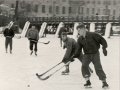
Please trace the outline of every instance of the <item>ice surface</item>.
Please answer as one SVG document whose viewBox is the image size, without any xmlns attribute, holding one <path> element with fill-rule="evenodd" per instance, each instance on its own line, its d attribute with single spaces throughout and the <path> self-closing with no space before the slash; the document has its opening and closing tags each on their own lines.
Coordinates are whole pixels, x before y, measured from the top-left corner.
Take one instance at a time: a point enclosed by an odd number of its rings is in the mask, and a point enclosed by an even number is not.
<svg viewBox="0 0 120 90">
<path fill-rule="evenodd" d="M 61 71 L 65 69 L 63 69 L 47 80 L 45 81 L 41 81 L 34 75 L 37 73 L 41 74 L 42 73 L 61 61 L 63 57 L 65 50 L 64 50 L 60 47 L 60 43 L 58 38 L 56 38 L 53 36 L 50 35 L 46 38 L 42 38 L 41 41 L 45 41 L 49 40 L 51 41 L 50 44 L 46 45 L 39 43 L 38 46 L 38 56 L 35 56 L 34 53 L 31 57 L 30 54 L 29 47 L 29 43 L 27 39 L 26 38 L 18 39 L 14 38 L 13 43 L 13 54 L 5 53 L 4 42 L 5 41 L 4 37 L 0 37 L 0 90 L 86 90 L 83 86 L 83 85 L 85 82 L 82 76 L 81 71 L 81 63 L 77 60 L 70 64 L 70 75 L 66 76 L 61 75 Z M 101 62 L 104 70 L 107 76 L 107 79 L 108 83 L 110 86 L 109 90 L 120 90 L 119 86 L 120 82 L 120 76 L 119 78 L 120 72 L 120 61 L 119 63 L 120 57 L 120 37 L 116 36 L 114 36 L 109 39 L 105 39 L 108 41 L 109 48 L 108 46 L 108 55 L 107 57 L 103 56 L 103 54 L 101 51 Z M 101 82 L 96 75 L 95 70 L 91 78 L 92 86 L 91 90 L 101 90 L 102 84 Z M 90 66 L 94 69 L 93 65 L 91 63 Z"/>
</svg>

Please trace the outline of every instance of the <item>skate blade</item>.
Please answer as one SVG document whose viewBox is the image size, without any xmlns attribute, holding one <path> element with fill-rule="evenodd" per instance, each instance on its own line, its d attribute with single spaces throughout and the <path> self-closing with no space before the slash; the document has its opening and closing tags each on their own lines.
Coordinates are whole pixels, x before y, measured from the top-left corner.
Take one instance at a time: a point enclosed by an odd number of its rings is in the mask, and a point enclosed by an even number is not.
<svg viewBox="0 0 120 90">
<path fill-rule="evenodd" d="M 103 89 L 109 89 L 109 85 L 108 87 L 106 86 L 107 87 L 103 87 Z"/>
<path fill-rule="evenodd" d="M 69 73 L 62 73 L 62 75 L 69 75 Z"/>
<path fill-rule="evenodd" d="M 92 88 L 92 86 L 83 86 L 87 89 L 88 88 Z"/>
</svg>

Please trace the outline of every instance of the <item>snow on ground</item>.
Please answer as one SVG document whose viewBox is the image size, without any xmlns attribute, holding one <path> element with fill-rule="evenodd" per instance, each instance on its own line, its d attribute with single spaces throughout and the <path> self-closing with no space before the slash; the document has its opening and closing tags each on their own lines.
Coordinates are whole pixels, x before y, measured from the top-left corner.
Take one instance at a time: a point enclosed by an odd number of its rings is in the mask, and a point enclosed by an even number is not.
<svg viewBox="0 0 120 90">
<path fill-rule="evenodd" d="M 49 35 L 47 38 L 43 38 L 39 40 L 42 41 L 46 41 L 50 40 L 51 41 L 50 44 L 46 45 L 39 43 L 38 46 L 38 54 L 37 58 L 35 55 L 30 56 L 29 45 L 29 43 L 27 39 L 26 38 L 18 39 L 14 38 L 13 43 L 13 54 L 5 53 L 4 42 L 4 37 L 0 37 L 0 90 L 86 90 L 83 86 L 83 85 L 85 82 L 82 76 L 81 71 L 81 63 L 77 60 L 74 61 L 70 66 L 70 74 L 69 76 L 65 76 L 61 75 L 61 71 L 65 69 L 63 69 L 47 80 L 46 81 L 42 81 L 38 79 L 35 75 L 37 73 L 41 74 L 42 73 L 61 61 L 63 57 L 64 53 L 64 51 L 60 46 L 59 39 L 54 37 L 54 36 Z M 119 79 L 120 71 L 120 61 L 119 63 L 120 58 L 119 53 L 120 55 L 120 40 L 119 42 L 120 37 L 114 36 L 109 39 L 107 39 L 109 47 L 108 48 L 108 55 L 107 57 L 103 56 L 103 54 L 101 51 L 101 59 L 102 65 L 104 70 L 107 75 L 107 80 L 110 86 L 109 90 L 119 90 L 120 78 Z M 101 90 L 102 84 L 99 80 L 94 71 L 94 72 L 92 75 L 91 80 L 93 88 L 90 90 Z M 93 65 L 91 63 L 90 66 L 94 69 Z"/>
</svg>

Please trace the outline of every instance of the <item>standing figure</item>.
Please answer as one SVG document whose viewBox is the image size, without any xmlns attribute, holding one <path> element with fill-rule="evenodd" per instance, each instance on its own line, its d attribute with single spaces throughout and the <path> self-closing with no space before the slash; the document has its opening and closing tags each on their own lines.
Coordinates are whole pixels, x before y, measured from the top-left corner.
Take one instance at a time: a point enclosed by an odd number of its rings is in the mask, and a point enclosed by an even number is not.
<svg viewBox="0 0 120 90">
<path fill-rule="evenodd" d="M 32 26 L 31 29 L 30 28 L 27 34 L 27 37 L 30 42 L 30 46 L 29 47 L 31 51 L 30 55 L 34 54 L 33 53 L 33 45 L 34 47 L 35 54 L 37 57 L 37 45 L 39 38 L 39 33 L 35 26 Z"/>
<path fill-rule="evenodd" d="M 45 28 L 45 30 L 43 36 L 44 37 L 46 37 L 48 33 L 48 28 Z"/>
<path fill-rule="evenodd" d="M 3 33 L 5 37 L 5 44 L 6 54 L 8 51 L 7 52 L 8 46 L 9 44 L 10 47 L 10 54 L 12 54 L 12 48 L 13 40 L 12 40 L 15 34 L 12 28 L 8 29 L 10 28 L 6 28 Z"/>
<path fill-rule="evenodd" d="M 102 82 L 103 84 L 102 88 L 105 88 L 109 86 L 106 81 L 106 75 L 103 70 L 100 59 L 100 55 L 99 50 L 101 44 L 102 46 L 104 56 L 107 56 L 107 51 L 106 49 L 108 45 L 107 44 L 106 40 L 100 35 L 94 32 L 88 32 L 86 29 L 84 24 L 80 24 L 82 25 L 78 25 L 77 28 L 79 35 L 80 35 L 77 42 L 79 46 L 78 52 L 79 51 L 81 54 L 83 48 L 84 53 L 82 63 L 82 74 L 83 76 L 86 80 L 86 84 L 84 84 L 85 88 L 86 86 L 90 86 L 91 85 L 90 78 L 91 74 L 90 76 L 89 68 L 88 68 L 90 63 L 92 62 L 93 64 L 97 75 Z"/>
<path fill-rule="evenodd" d="M 66 32 L 66 29 L 64 24 L 62 24 L 62 27 L 61 27 L 59 32 L 60 44 L 62 48 L 62 40 L 61 36 L 62 32 Z"/>
</svg>

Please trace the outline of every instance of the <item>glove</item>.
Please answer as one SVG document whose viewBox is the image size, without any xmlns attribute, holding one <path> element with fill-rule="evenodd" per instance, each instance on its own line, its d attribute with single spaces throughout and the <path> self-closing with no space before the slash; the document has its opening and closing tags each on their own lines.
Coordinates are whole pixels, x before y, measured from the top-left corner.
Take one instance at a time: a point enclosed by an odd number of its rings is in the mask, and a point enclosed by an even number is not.
<svg viewBox="0 0 120 90">
<path fill-rule="evenodd" d="M 74 62 L 75 61 L 73 57 L 72 59 L 69 60 L 72 62 Z"/>
<path fill-rule="evenodd" d="M 70 61 L 73 62 L 74 60 L 72 57 L 68 59 L 65 58 L 61 61 L 66 64 L 67 63 Z"/>
<path fill-rule="evenodd" d="M 63 58 L 62 62 L 66 64 L 68 61 L 68 59 L 64 58 Z"/>
<path fill-rule="evenodd" d="M 107 56 L 107 52 L 106 48 L 103 48 L 103 52 L 104 56 Z"/>
</svg>

